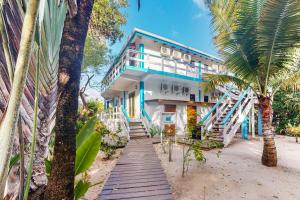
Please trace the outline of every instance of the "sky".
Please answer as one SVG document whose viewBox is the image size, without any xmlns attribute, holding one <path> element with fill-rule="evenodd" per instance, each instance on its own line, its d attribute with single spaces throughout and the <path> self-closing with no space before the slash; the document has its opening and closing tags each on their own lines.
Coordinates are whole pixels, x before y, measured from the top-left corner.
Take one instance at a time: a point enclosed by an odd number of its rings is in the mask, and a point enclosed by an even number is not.
<svg viewBox="0 0 300 200">
<path fill-rule="evenodd" d="M 123 28 L 125 36 L 122 40 L 111 47 L 113 53 L 118 53 L 125 42 L 127 38 L 135 27 L 148 31 L 198 49 L 207 53 L 217 56 L 216 50 L 212 41 L 212 33 L 210 27 L 210 18 L 208 9 L 205 7 L 204 0 L 141 0 L 141 8 L 138 13 L 137 0 L 129 0 L 129 7 L 123 10 L 127 18 L 127 23 Z"/>
<path fill-rule="evenodd" d="M 205 0 L 141 0 L 141 8 L 138 12 L 137 0 L 128 0 L 129 6 L 125 9 L 123 11 L 127 18 L 127 24 L 122 27 L 125 35 L 122 39 L 110 47 L 112 54 L 116 55 L 119 53 L 127 38 L 133 30 L 135 28 L 139 28 L 156 34 L 178 42 L 188 46 L 190 46 L 212 55 L 216 56 L 218 55 L 215 47 L 212 41 L 212 32 L 210 28 L 210 17 L 209 12 L 203 1 Z M 88 98 L 97 98 L 101 99 L 99 91 L 92 89 L 87 90 Z M 101 81 L 103 77 L 99 76 L 96 81 Z"/>
</svg>

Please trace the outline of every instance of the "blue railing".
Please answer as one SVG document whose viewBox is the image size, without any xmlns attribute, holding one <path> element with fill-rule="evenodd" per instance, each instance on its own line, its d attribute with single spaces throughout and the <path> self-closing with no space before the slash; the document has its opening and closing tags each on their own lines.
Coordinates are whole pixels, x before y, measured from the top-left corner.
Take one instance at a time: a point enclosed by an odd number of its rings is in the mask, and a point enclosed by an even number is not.
<svg viewBox="0 0 300 200">
<path fill-rule="evenodd" d="M 121 106 L 121 109 L 128 123 L 132 122 L 131 121 L 126 110 L 125 110 L 123 106 Z"/>
<path fill-rule="evenodd" d="M 202 117 L 201 123 L 205 122 L 207 119 L 212 113 L 213 112 L 217 109 L 217 108 L 222 102 L 229 94 L 229 93 L 231 90 L 231 89 L 226 93 L 225 93 L 213 107 L 204 117 L 203 119 Z"/>
<path fill-rule="evenodd" d="M 232 108 L 227 114 L 221 123 L 222 125 L 226 125 L 225 124 L 228 120 L 230 116 L 231 116 L 238 107 L 239 106 L 241 102 L 248 93 L 249 93 L 250 89 L 249 87 L 248 89 L 244 91 L 245 92 L 241 94 L 238 100 Z"/>
<path fill-rule="evenodd" d="M 152 120 L 146 111 L 142 108 L 141 109 L 142 116 L 145 116 L 149 123 L 150 122 L 152 125 Z"/>
</svg>

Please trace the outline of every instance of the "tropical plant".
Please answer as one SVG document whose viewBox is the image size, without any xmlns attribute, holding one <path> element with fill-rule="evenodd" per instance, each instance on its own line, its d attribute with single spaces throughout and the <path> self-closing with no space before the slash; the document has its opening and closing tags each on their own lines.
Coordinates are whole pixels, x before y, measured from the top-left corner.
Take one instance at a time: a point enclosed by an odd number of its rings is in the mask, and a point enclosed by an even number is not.
<svg viewBox="0 0 300 200">
<path fill-rule="evenodd" d="M 54 152 L 51 171 L 45 194 L 45 199 L 74 199 L 74 183 L 75 177 L 76 141 L 76 126 L 78 107 L 78 99 L 80 80 L 81 69 L 83 56 L 84 45 L 87 34 L 90 18 L 93 6 L 93 0 L 77 0 L 77 12 L 73 15 L 69 12 L 66 17 L 62 37 L 59 54 L 58 89 L 59 95 L 56 112 L 55 137 Z"/>
<path fill-rule="evenodd" d="M 275 132 L 278 134 L 287 134 L 286 130 L 288 125 L 291 124 L 295 126 L 300 125 L 300 114 L 299 116 L 300 111 L 299 107 L 300 103 L 300 93 L 290 90 L 284 90 L 280 89 L 274 96 L 274 99 L 272 104 L 273 112 L 273 125 L 275 128 Z"/>
<path fill-rule="evenodd" d="M 0 131 L 1 138 L 0 143 L 0 148 L 3 152 L 0 157 L 0 197 L 2 197 L 4 191 L 11 153 L 13 144 L 13 140 L 17 122 L 18 118 L 21 101 L 26 79 L 29 66 L 29 62 L 33 38 L 39 5 L 39 0 L 29 0 L 27 7 L 27 11 L 24 18 L 23 26 L 20 43 L 20 47 L 17 60 L 15 69 L 14 76 L 10 98 L 6 112 L 3 120 L 1 124 Z"/>
<path fill-rule="evenodd" d="M 47 181 L 44 164 L 44 160 L 48 151 L 48 143 L 52 129 L 54 118 L 57 88 L 56 84 L 57 80 L 58 58 L 59 45 L 67 6 L 62 2 L 47 0 L 39 7 L 41 16 L 39 20 L 41 24 L 40 37 L 41 44 L 39 48 L 39 55 L 37 54 L 38 48 L 33 48 L 30 60 L 29 71 L 27 78 L 21 106 L 18 127 L 19 138 L 20 142 L 13 145 L 16 147 L 20 146 L 20 150 L 13 148 L 13 154 L 20 154 L 20 165 L 16 165 L 13 170 L 18 172 L 20 167 L 20 179 L 16 178 L 10 178 L 8 184 L 8 191 L 11 198 L 16 195 L 17 191 L 15 185 L 19 183 L 12 182 L 10 180 L 21 181 L 20 186 L 22 191 L 23 185 L 22 182 L 24 173 L 22 159 L 24 153 L 22 149 L 22 139 L 24 135 L 25 146 L 29 146 L 32 136 L 33 117 L 32 117 L 34 101 L 33 97 L 36 90 L 34 89 L 36 67 L 39 61 L 41 67 L 40 79 L 41 83 L 38 91 L 39 97 L 38 106 L 40 110 L 38 116 L 37 131 L 36 138 L 38 138 L 36 145 L 35 158 L 33 162 L 33 171 L 31 182 L 31 192 L 45 186 Z M 22 1 L 19 0 L 15 1 L 4 1 L 3 9 L 1 13 L 3 17 L 5 34 L 2 34 L 3 38 L 7 35 L 8 49 L 8 58 L 5 60 L 11 60 L 13 67 L 16 60 L 20 38 L 19 33 L 21 29 L 25 8 Z M 1 119 L 8 103 L 8 98 L 11 89 L 7 81 L 7 72 L 12 67 L 9 64 L 0 66 L 5 68 L 2 68 L 0 73 L 2 84 L 0 82 L 0 100 L 4 105 L 3 109 L 0 106 L 0 119 Z M 2 60 L 1 63 L 9 63 Z M 25 156 L 30 155 L 26 151 Z M 11 173 L 10 176 L 14 176 L 15 173 Z M 4 44 L 1 48 L 5 49 Z M 20 192 L 21 196 L 23 191 Z"/>
<path fill-rule="evenodd" d="M 162 130 L 161 129 L 160 127 L 156 125 L 152 125 L 150 129 L 149 130 L 150 137 L 152 138 L 156 135 L 160 135 Z"/>
<path fill-rule="evenodd" d="M 298 126 L 292 126 L 290 123 L 287 128 L 288 133 L 292 136 L 296 138 L 296 142 L 298 143 L 298 137 L 300 137 L 300 128 L 299 124 Z"/>
<path fill-rule="evenodd" d="M 217 46 L 227 68 L 233 75 L 228 74 L 224 75 L 215 75 L 211 74 L 206 76 L 203 86 L 206 91 L 213 89 L 216 85 L 232 83 L 241 88 L 251 88 L 258 98 L 259 107 L 262 112 L 263 129 L 264 145 L 262 157 L 262 164 L 268 166 L 277 166 L 277 154 L 271 122 L 272 112 L 272 100 L 274 95 L 280 88 L 292 85 L 299 84 L 300 78 L 300 70 L 299 66 L 300 58 L 300 4 L 299 0 L 215 0 L 207 0 L 212 16 L 212 26 L 215 34 L 214 41 Z"/>
</svg>

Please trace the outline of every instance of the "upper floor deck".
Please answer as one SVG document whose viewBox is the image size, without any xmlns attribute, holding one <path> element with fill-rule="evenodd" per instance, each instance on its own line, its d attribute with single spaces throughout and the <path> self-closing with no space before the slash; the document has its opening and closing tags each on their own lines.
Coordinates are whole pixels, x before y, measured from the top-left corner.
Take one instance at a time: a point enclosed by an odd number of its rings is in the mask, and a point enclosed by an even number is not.
<svg viewBox="0 0 300 200">
<path fill-rule="evenodd" d="M 148 74 L 155 74 L 165 76 L 170 76 L 176 78 L 180 78 L 193 81 L 201 82 L 202 76 L 206 73 L 227 73 L 226 69 L 222 64 L 222 60 L 204 53 L 200 51 L 154 34 L 137 29 L 136 28 L 117 58 L 105 76 L 102 81 L 101 87 L 102 93 L 106 90 L 118 79 L 123 77 L 135 79 L 136 80 L 141 79 Z"/>
</svg>

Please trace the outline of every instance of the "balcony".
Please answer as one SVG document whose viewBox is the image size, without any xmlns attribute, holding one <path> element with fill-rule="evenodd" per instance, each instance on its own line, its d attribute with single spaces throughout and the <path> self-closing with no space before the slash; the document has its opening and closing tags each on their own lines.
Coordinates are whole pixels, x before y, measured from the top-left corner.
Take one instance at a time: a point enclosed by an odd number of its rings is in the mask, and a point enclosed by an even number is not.
<svg viewBox="0 0 300 200">
<path fill-rule="evenodd" d="M 183 78 L 188 80 L 201 81 L 201 74 L 210 73 L 225 73 L 224 70 L 213 69 L 212 67 L 206 66 L 202 64 L 187 62 L 177 59 L 142 52 L 130 49 L 127 49 L 119 58 L 112 69 L 108 73 L 102 81 L 101 90 L 103 92 L 115 81 L 122 75 L 141 77 L 149 73 L 169 76 L 177 78 Z"/>
</svg>

